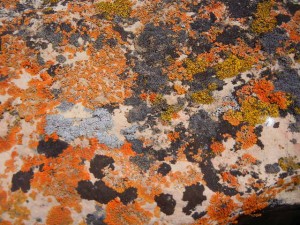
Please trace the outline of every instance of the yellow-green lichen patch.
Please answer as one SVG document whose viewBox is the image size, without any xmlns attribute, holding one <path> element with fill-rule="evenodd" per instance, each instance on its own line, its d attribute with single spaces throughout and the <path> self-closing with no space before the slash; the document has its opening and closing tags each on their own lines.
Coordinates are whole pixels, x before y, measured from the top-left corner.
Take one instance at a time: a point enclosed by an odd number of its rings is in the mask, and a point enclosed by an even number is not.
<svg viewBox="0 0 300 225">
<path fill-rule="evenodd" d="M 214 99 L 210 90 L 206 89 L 207 90 L 202 90 L 191 94 L 192 101 L 198 104 L 211 104 L 214 100 Z"/>
<path fill-rule="evenodd" d="M 276 24 L 276 19 L 275 17 L 271 15 L 271 10 L 273 5 L 273 1 L 266 1 L 258 4 L 257 11 L 255 14 L 255 20 L 252 22 L 251 27 L 254 32 L 258 34 L 269 32 L 273 30 L 275 28 Z"/>
<path fill-rule="evenodd" d="M 169 122 L 174 118 L 176 118 L 176 113 L 181 110 L 181 107 L 178 105 L 171 105 L 169 106 L 168 106 L 166 110 L 162 112 L 160 118 L 165 122 Z"/>
<path fill-rule="evenodd" d="M 300 167 L 299 163 L 295 163 L 296 157 L 283 157 L 279 159 L 278 162 L 279 165 L 284 171 L 295 170 L 299 169 Z"/>
<path fill-rule="evenodd" d="M 243 118 L 244 121 L 249 123 L 250 125 L 254 125 L 264 123 L 267 117 L 278 117 L 279 115 L 279 110 L 277 105 L 275 104 L 269 104 L 261 101 L 253 97 L 249 97 L 249 98 L 245 100 L 242 104 L 241 110 Z"/>
<path fill-rule="evenodd" d="M 186 70 L 187 74 L 192 75 L 196 75 L 194 74 L 205 72 L 208 66 L 208 62 L 204 59 L 198 58 L 196 60 L 186 59 L 185 62 L 186 66 Z"/>
<path fill-rule="evenodd" d="M 222 62 L 217 65 L 216 68 L 217 72 L 216 73 L 219 78 L 222 79 L 230 78 L 235 76 L 250 69 L 252 66 L 252 60 L 250 59 L 242 59 L 234 55 L 230 55 L 229 57 Z"/>
<path fill-rule="evenodd" d="M 119 16 L 125 18 L 130 16 L 131 10 L 131 2 L 128 0 L 116 0 L 113 2 L 100 2 L 96 4 L 96 8 L 99 12 L 104 14 L 104 16 L 108 19 L 113 17 L 114 16 Z"/>
</svg>

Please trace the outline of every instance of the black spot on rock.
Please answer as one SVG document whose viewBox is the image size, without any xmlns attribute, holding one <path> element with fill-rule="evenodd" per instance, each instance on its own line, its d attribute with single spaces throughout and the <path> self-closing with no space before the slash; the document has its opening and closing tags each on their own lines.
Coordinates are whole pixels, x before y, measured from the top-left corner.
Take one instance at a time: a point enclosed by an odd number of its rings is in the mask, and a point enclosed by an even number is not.
<svg viewBox="0 0 300 225">
<path fill-rule="evenodd" d="M 103 40 L 106 38 L 102 35 L 100 35 L 95 41 L 93 45 L 96 50 L 100 50 L 103 46 Z"/>
<path fill-rule="evenodd" d="M 103 220 L 104 218 L 96 216 L 98 215 L 92 214 L 88 214 L 86 218 L 86 221 L 87 225 L 106 225 L 106 224 Z"/>
<path fill-rule="evenodd" d="M 231 27 L 229 26 L 225 28 L 225 30 L 221 34 L 217 36 L 216 41 L 225 44 L 235 44 L 237 38 L 241 37 L 242 32 L 238 26 L 233 26 Z"/>
<path fill-rule="evenodd" d="M 72 31 L 72 28 L 70 24 L 66 23 L 61 23 L 60 25 L 60 29 L 64 31 L 68 32 Z"/>
<path fill-rule="evenodd" d="M 197 205 L 201 205 L 203 201 L 207 199 L 206 196 L 203 195 L 204 190 L 204 186 L 198 183 L 190 186 L 185 187 L 185 193 L 184 191 L 182 200 L 184 201 L 188 201 L 188 204 L 183 208 L 183 212 L 187 214 L 188 215 L 190 215 Z"/>
<path fill-rule="evenodd" d="M 18 191 L 16 190 L 20 189 L 24 192 L 27 193 L 29 189 L 30 191 L 30 181 L 33 177 L 33 171 L 32 169 L 27 172 L 20 171 L 13 175 L 12 180 L 12 184 L 11 191 Z"/>
<path fill-rule="evenodd" d="M 298 4 L 296 4 L 290 1 L 288 1 L 287 6 L 288 10 L 290 11 L 293 16 L 295 13 L 296 12 L 299 10 L 300 10 L 300 5 Z"/>
<path fill-rule="evenodd" d="M 161 212 L 165 213 L 167 215 L 171 215 L 173 214 L 175 210 L 176 202 L 173 197 L 173 196 L 169 194 L 165 194 L 163 193 L 155 197 L 155 202 L 156 202 L 158 207 L 160 208 Z"/>
<path fill-rule="evenodd" d="M 277 163 L 273 163 L 275 164 L 267 164 L 265 165 L 265 169 L 266 173 L 275 174 L 280 172 L 279 164 Z"/>
<path fill-rule="evenodd" d="M 218 126 L 217 122 L 213 121 L 210 117 L 207 112 L 203 110 L 199 110 L 199 112 L 191 116 L 189 125 L 189 129 L 190 129 L 195 133 L 195 137 L 198 144 L 206 145 L 210 143 L 212 137 L 215 137 L 217 133 L 217 129 L 216 129 Z"/>
<path fill-rule="evenodd" d="M 173 31 L 168 29 L 164 29 L 160 26 L 155 26 L 152 24 L 146 24 L 145 28 L 141 34 L 138 38 L 137 43 L 140 49 L 138 51 L 144 59 L 147 65 L 151 67 L 155 67 L 159 66 L 166 65 L 167 61 L 167 56 L 174 58 L 178 56 L 176 52 L 176 47 L 177 41 L 176 33 Z"/>
<path fill-rule="evenodd" d="M 286 40 L 286 36 L 283 31 L 279 29 L 276 29 L 272 32 L 264 34 L 260 40 L 262 45 L 262 49 L 268 53 L 270 54 L 274 54 L 277 48 L 281 46 L 283 41 Z"/>
<path fill-rule="evenodd" d="M 89 200 L 94 200 L 100 203 L 105 204 L 112 200 L 118 196 L 118 193 L 114 190 L 109 187 L 107 187 L 103 181 L 99 180 L 100 181 L 96 181 L 94 185 L 91 181 L 80 181 L 78 184 L 77 188 L 77 192 L 80 194 L 81 198 Z"/>
<path fill-rule="evenodd" d="M 149 110 L 146 104 L 144 102 L 143 104 L 139 104 L 141 105 L 135 107 L 129 111 L 127 118 L 128 122 L 130 123 L 139 121 L 143 121 L 146 117 L 149 111 Z"/>
<path fill-rule="evenodd" d="M 161 164 L 157 171 L 159 173 L 163 175 L 164 176 L 168 174 L 171 170 L 171 166 L 168 164 L 164 162 L 164 163 Z"/>
<path fill-rule="evenodd" d="M 201 218 L 206 215 L 206 212 L 202 212 L 198 213 L 200 212 L 195 212 L 195 214 L 194 212 L 192 216 L 194 220 L 200 219 Z"/>
<path fill-rule="evenodd" d="M 48 74 L 52 77 L 54 77 L 56 75 L 55 71 L 60 65 L 61 64 L 57 64 L 55 65 L 51 65 L 47 71 Z"/>
<path fill-rule="evenodd" d="M 137 198 L 138 194 L 137 196 L 137 189 L 133 187 L 129 187 L 131 188 L 126 189 L 124 192 L 119 195 L 120 198 L 123 204 L 127 205 L 129 203 L 133 201 Z"/>
<path fill-rule="evenodd" d="M 290 21 L 290 16 L 282 14 L 280 14 L 276 16 L 277 24 L 280 25 L 283 23 L 286 23 Z"/>
<path fill-rule="evenodd" d="M 113 158 L 103 155 L 97 155 L 91 160 L 90 164 L 90 168 L 89 170 L 95 177 L 96 178 L 100 179 L 103 178 L 105 176 L 101 170 L 108 166 L 110 168 L 113 170 L 114 168 L 114 164 L 113 166 L 114 161 Z"/>
<path fill-rule="evenodd" d="M 273 126 L 273 128 L 279 128 L 280 122 L 276 122 Z"/>
<path fill-rule="evenodd" d="M 56 157 L 63 152 L 63 150 L 67 148 L 69 145 L 68 143 L 58 139 L 59 140 L 54 140 L 51 138 L 50 137 L 48 141 L 41 140 L 38 145 L 37 150 L 39 154 L 45 154 L 46 157 Z"/>
<path fill-rule="evenodd" d="M 195 30 L 199 32 L 204 32 L 209 30 L 212 24 L 210 20 L 206 19 L 205 19 L 199 18 L 201 19 L 198 19 L 194 22 L 191 24 L 191 28 L 194 30 Z"/>
<path fill-rule="evenodd" d="M 242 0 L 244 1 L 236 0 L 224 0 L 225 3 L 228 7 L 229 13 L 231 17 L 236 18 L 240 18 L 252 16 L 252 15 L 256 10 L 256 6 L 258 2 L 257 0 Z"/>
</svg>

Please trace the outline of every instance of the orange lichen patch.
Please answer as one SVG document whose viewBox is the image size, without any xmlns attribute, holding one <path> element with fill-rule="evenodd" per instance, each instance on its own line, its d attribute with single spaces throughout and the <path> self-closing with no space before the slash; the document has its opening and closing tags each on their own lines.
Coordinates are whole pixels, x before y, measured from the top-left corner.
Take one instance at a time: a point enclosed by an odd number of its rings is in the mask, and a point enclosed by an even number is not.
<svg viewBox="0 0 300 225">
<path fill-rule="evenodd" d="M 132 144 L 128 142 L 126 142 L 121 146 L 120 150 L 124 155 L 125 156 L 135 156 L 136 154 L 137 153 L 133 151 L 132 148 Z"/>
<path fill-rule="evenodd" d="M 178 95 L 182 95 L 186 93 L 188 91 L 182 86 L 177 84 L 173 84 L 175 85 L 173 86 L 175 91 L 176 91 Z"/>
<path fill-rule="evenodd" d="M 167 135 L 169 140 L 172 141 L 176 141 L 179 137 L 179 132 L 169 132 L 171 133 L 167 133 L 169 134 Z"/>
<path fill-rule="evenodd" d="M 291 21 L 282 25 L 282 27 L 286 29 L 289 35 L 290 40 L 293 42 L 298 43 L 300 40 L 300 32 L 298 28 L 299 26 L 300 16 L 300 12 L 299 10 L 295 12 L 294 16 L 293 16 Z"/>
<path fill-rule="evenodd" d="M 18 153 L 15 151 L 14 150 L 11 154 L 11 159 L 10 159 L 5 162 L 5 168 L 6 166 L 5 173 L 10 172 L 14 172 L 16 170 L 15 165 L 15 161 L 18 156 Z"/>
<path fill-rule="evenodd" d="M 71 216 L 71 212 L 69 209 L 62 206 L 55 206 L 51 208 L 48 214 L 46 222 L 46 225 L 68 225 L 73 224 L 73 220 Z"/>
<path fill-rule="evenodd" d="M 7 151 L 12 148 L 16 143 L 17 145 L 17 136 L 18 132 L 22 129 L 18 126 L 13 126 L 9 131 L 9 132 L 6 137 L 0 137 L 0 153 L 3 152 Z"/>
<path fill-rule="evenodd" d="M 274 103 L 274 104 L 278 105 L 279 108 L 284 110 L 285 108 L 286 110 L 291 103 L 291 100 L 289 98 L 286 93 L 279 91 L 278 92 L 272 93 L 269 97 L 269 99 L 270 103 Z"/>
<path fill-rule="evenodd" d="M 258 195 L 255 193 L 254 193 L 249 196 L 245 197 L 238 195 L 237 194 L 237 199 L 243 203 L 242 208 L 244 214 L 247 215 L 254 215 L 252 214 L 267 207 L 268 205 L 268 199 L 263 195 Z"/>
<path fill-rule="evenodd" d="M 141 225 L 149 223 L 150 220 L 152 215 L 150 212 L 145 210 L 137 203 L 136 202 L 131 204 L 125 205 L 117 199 L 114 199 L 107 204 L 106 211 L 106 217 L 104 221 L 106 223 L 109 225 L 121 225 L 119 224 L 126 225 L 130 225 L 132 224 Z"/>
<path fill-rule="evenodd" d="M 210 205 L 207 208 L 207 213 L 209 217 L 213 220 L 217 221 L 219 225 L 223 225 L 228 224 L 232 222 L 236 219 L 236 216 L 234 216 L 234 213 L 237 208 L 238 205 L 230 198 L 231 197 L 223 194 L 224 193 L 217 192 L 211 197 L 210 201 Z"/>
<path fill-rule="evenodd" d="M 31 183 L 33 187 L 40 191 L 42 191 L 45 196 L 54 196 L 59 203 L 63 206 L 74 208 L 78 213 L 81 209 L 80 202 L 80 197 L 77 193 L 76 189 L 77 185 L 80 180 L 89 180 L 89 175 L 82 163 L 82 159 L 77 155 L 72 147 L 68 147 L 59 157 L 55 158 L 35 157 L 26 159 L 24 164 L 21 170 L 27 169 L 36 164 L 38 165 L 43 164 L 42 170 L 35 173 Z"/>
<path fill-rule="evenodd" d="M 210 147 L 213 152 L 217 155 L 221 154 L 224 150 L 225 152 L 225 145 L 224 147 L 223 143 L 216 141 L 214 141 L 211 145 Z"/>
<path fill-rule="evenodd" d="M 124 72 L 127 67 L 124 53 L 120 47 L 111 48 L 105 45 L 100 51 L 93 53 L 88 60 L 81 61 L 77 62 L 75 66 L 71 68 L 65 67 L 57 70 L 57 75 L 55 76 L 54 83 L 61 85 L 62 93 L 60 96 L 60 100 L 65 101 L 65 100 L 76 103 L 77 102 L 82 102 L 84 106 L 93 109 L 109 103 L 111 104 L 123 102 L 125 98 L 130 97 L 131 93 L 131 89 L 130 88 L 135 78 L 133 74 L 129 74 L 128 78 L 124 80 L 119 77 L 120 74 Z"/>
<path fill-rule="evenodd" d="M 235 187 L 235 188 L 240 186 L 238 182 L 238 179 L 229 172 L 223 172 L 221 175 L 224 182 L 228 183 L 231 187 Z"/>
<path fill-rule="evenodd" d="M 175 62 L 168 67 L 163 70 L 167 73 L 170 80 L 192 80 L 193 78 L 193 74 L 187 72 L 186 68 L 183 65 L 183 61 L 177 60 Z"/>
<path fill-rule="evenodd" d="M 230 110 L 229 110 L 223 115 L 223 119 L 228 121 L 231 125 L 236 126 L 238 126 L 243 119 L 242 114 L 241 112 Z"/>
<path fill-rule="evenodd" d="M 168 175 L 170 179 L 171 182 L 175 185 L 185 186 L 189 186 L 195 184 L 199 182 L 200 183 L 205 182 L 203 179 L 202 174 L 194 168 L 190 166 L 189 165 L 188 171 L 184 172 L 179 171 L 171 172 Z"/>
<path fill-rule="evenodd" d="M 254 132 L 254 127 L 252 126 L 247 126 L 245 125 L 241 127 L 241 130 L 236 133 L 236 142 L 240 144 L 242 149 L 247 149 L 251 147 L 255 144 L 256 144 L 257 140 L 258 140 L 256 134 Z"/>
<path fill-rule="evenodd" d="M 257 159 L 251 155 L 246 153 L 247 154 L 243 154 L 241 160 L 242 158 L 242 161 L 246 164 L 255 164 L 257 161 Z"/>
<path fill-rule="evenodd" d="M 19 190 L 13 193 L 4 191 L 0 186 L 0 219 L 4 213 L 8 214 L 10 219 L 13 223 L 14 224 L 24 224 L 24 220 L 29 220 L 30 212 L 30 210 L 26 207 L 24 203 L 26 202 L 27 198 L 26 194 Z"/>
<path fill-rule="evenodd" d="M 273 92 L 274 88 L 273 82 L 263 79 L 255 82 L 254 83 L 253 87 L 253 91 L 261 101 L 268 102 L 268 97 L 271 92 Z"/>
</svg>

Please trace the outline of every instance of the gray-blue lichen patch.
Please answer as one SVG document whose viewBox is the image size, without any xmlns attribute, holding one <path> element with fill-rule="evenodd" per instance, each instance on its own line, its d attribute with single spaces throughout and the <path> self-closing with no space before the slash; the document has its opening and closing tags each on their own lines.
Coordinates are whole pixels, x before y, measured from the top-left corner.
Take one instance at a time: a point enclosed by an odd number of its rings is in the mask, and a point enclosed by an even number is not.
<svg viewBox="0 0 300 225">
<path fill-rule="evenodd" d="M 82 136 L 90 138 L 95 137 L 100 141 L 98 142 L 103 143 L 112 148 L 117 148 L 121 146 L 123 142 L 119 140 L 117 136 L 109 133 L 113 127 L 113 123 L 112 116 L 107 109 L 99 108 L 91 112 L 91 117 L 83 118 L 74 117 L 70 118 L 60 114 L 48 115 L 46 119 L 46 125 L 45 130 L 48 135 L 55 133 L 68 142 Z M 61 109 L 63 111 L 70 110 L 73 106 L 69 104 L 63 104 L 57 108 Z"/>
</svg>

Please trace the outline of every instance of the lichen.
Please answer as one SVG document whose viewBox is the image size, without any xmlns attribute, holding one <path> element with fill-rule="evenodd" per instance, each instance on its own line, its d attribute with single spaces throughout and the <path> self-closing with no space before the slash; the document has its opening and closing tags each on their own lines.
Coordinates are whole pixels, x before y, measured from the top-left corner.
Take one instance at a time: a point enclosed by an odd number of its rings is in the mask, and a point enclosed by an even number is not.
<svg viewBox="0 0 300 225">
<path fill-rule="evenodd" d="M 196 60 L 187 59 L 183 62 L 186 64 L 186 70 L 187 74 L 191 75 L 195 75 L 195 74 L 204 72 L 207 68 L 208 67 L 208 63 L 205 59 L 201 58 L 197 58 Z"/>
<path fill-rule="evenodd" d="M 214 100 L 214 99 L 210 90 L 206 89 L 207 90 L 202 90 L 191 94 L 191 97 L 193 101 L 194 102 L 198 104 L 210 104 L 215 101 Z"/>
<path fill-rule="evenodd" d="M 290 171 L 291 169 L 291 171 L 296 170 L 300 168 L 300 164 L 295 162 L 296 158 L 297 159 L 296 157 L 291 157 L 291 156 L 289 157 L 283 157 L 278 160 L 278 162 L 279 166 L 283 169 L 282 170 L 286 171 Z"/>
<path fill-rule="evenodd" d="M 231 55 L 222 62 L 221 62 L 217 65 L 216 66 L 216 73 L 219 78 L 222 79 L 230 78 L 235 76 L 250 69 L 252 66 L 252 61 L 250 58 L 246 58 L 242 59 L 239 57 L 235 55 L 231 54 Z"/>
<path fill-rule="evenodd" d="M 178 105 L 172 105 L 168 106 L 166 110 L 162 112 L 160 118 L 165 122 L 169 122 L 173 119 L 176 118 L 176 114 L 179 110 L 180 112 L 181 107 Z"/>
<path fill-rule="evenodd" d="M 130 16 L 131 10 L 131 2 L 128 0 L 115 0 L 112 2 L 100 2 L 96 4 L 96 9 L 101 13 L 103 13 L 106 18 L 111 18 L 114 16 L 118 16 L 123 17 L 125 18 Z"/>
<path fill-rule="evenodd" d="M 258 34 L 264 33 L 272 31 L 275 27 L 277 22 L 275 17 L 271 15 L 271 10 L 273 5 L 273 1 L 271 0 L 263 2 L 262 2 L 258 4 L 257 8 L 257 12 L 255 14 L 255 20 L 252 22 L 251 27 L 254 32 Z"/>
<path fill-rule="evenodd" d="M 251 125 L 261 124 L 265 122 L 267 117 L 278 117 L 279 115 L 279 109 L 277 105 L 275 104 L 269 104 L 261 101 L 253 97 L 248 97 L 242 104 L 241 108 L 241 112 L 243 117 L 243 120 L 247 122 Z"/>
</svg>

